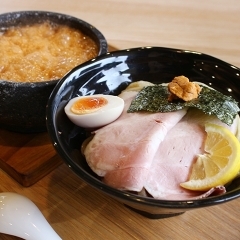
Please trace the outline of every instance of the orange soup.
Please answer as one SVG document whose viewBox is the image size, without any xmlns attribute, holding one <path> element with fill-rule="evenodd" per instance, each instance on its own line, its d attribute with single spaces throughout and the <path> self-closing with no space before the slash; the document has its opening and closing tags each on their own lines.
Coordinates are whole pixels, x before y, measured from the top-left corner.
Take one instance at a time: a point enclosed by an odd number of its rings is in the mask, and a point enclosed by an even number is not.
<svg viewBox="0 0 240 240">
<path fill-rule="evenodd" d="M 59 79 L 66 73 L 74 67 L 97 56 L 99 51 L 96 43 L 88 36 L 76 29 L 61 25 L 45 22 L 45 23 L 21 27 L 12 27 L 1 33 L 0 34 L 0 80 L 9 80 L 17 82 L 39 82 Z"/>
</svg>

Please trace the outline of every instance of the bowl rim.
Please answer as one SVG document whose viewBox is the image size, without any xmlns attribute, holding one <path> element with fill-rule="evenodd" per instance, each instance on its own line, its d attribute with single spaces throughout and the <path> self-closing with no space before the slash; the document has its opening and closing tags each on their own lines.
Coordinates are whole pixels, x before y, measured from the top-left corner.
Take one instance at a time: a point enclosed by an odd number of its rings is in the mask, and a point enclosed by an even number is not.
<svg viewBox="0 0 240 240">
<path fill-rule="evenodd" d="M 89 23 L 77 17 L 62 13 L 52 11 L 34 10 L 23 10 L 21 11 L 16 11 L 1 13 L 0 16 L 0 31 L 1 29 L 1 24 L 4 25 L 4 22 L 1 22 L 1 18 L 5 18 L 15 16 L 14 19 L 16 19 L 25 16 L 23 15 L 28 15 L 32 17 L 35 15 L 36 16 L 43 15 L 47 15 L 51 17 L 56 17 L 56 16 L 76 22 L 80 24 L 85 28 L 89 30 L 92 34 L 96 36 L 96 39 L 98 39 L 99 49 L 98 56 L 105 54 L 108 52 L 108 44 L 106 39 L 102 32 L 98 29 Z M 55 85 L 61 78 L 59 79 L 42 81 L 32 82 L 17 82 L 13 80 L 8 80 L 0 79 L 0 84 L 2 83 L 24 87 L 28 87 L 33 85 L 37 83 L 38 86 L 47 85 Z"/>
<path fill-rule="evenodd" d="M 196 208 L 200 208 L 219 204 L 224 203 L 237 198 L 240 197 L 240 188 L 238 189 L 231 190 L 221 195 L 215 196 L 199 199 L 175 200 L 158 199 L 147 197 L 137 195 L 130 192 L 122 191 L 109 186 L 103 183 L 92 176 L 84 170 L 79 167 L 75 162 L 71 161 L 71 159 L 67 153 L 59 144 L 57 131 L 54 120 L 50 118 L 51 113 L 52 109 L 55 115 L 57 108 L 53 103 L 56 96 L 59 90 L 71 74 L 80 69 L 86 69 L 93 60 L 90 60 L 74 68 L 63 77 L 58 83 L 54 89 L 51 94 L 47 105 L 46 114 L 47 128 L 53 145 L 56 150 L 59 154 L 63 160 L 82 180 L 101 192 L 110 196 L 114 198 L 120 199 L 126 202 L 130 202 L 136 205 L 142 205 L 154 207 L 188 210 Z M 172 52 L 186 52 L 190 54 L 200 54 L 220 63 L 227 65 L 236 69 L 240 72 L 240 68 L 234 66 L 222 60 L 207 54 L 199 52 L 189 50 L 177 49 L 173 48 L 150 46 L 145 47 L 140 47 L 118 50 L 99 56 L 94 59 L 94 63 L 100 61 L 110 57 L 116 56 L 130 52 L 135 52 L 144 51 L 149 49 L 158 50 L 162 50 Z M 79 171 L 81 172 L 81 176 L 79 176 Z"/>
</svg>

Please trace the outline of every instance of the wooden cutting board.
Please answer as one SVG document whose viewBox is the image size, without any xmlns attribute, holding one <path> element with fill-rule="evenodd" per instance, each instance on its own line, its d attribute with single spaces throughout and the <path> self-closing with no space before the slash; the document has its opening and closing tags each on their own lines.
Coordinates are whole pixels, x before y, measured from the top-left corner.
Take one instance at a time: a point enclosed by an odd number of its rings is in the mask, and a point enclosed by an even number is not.
<svg viewBox="0 0 240 240">
<path fill-rule="evenodd" d="M 61 159 L 57 154 L 54 148 L 51 143 L 50 139 L 47 132 L 34 134 L 26 134 L 10 132 L 5 130 L 0 129 L 0 168 L 4 171 L 23 186 L 27 187 L 32 185 L 45 176 L 61 164 L 64 162 Z"/>
</svg>

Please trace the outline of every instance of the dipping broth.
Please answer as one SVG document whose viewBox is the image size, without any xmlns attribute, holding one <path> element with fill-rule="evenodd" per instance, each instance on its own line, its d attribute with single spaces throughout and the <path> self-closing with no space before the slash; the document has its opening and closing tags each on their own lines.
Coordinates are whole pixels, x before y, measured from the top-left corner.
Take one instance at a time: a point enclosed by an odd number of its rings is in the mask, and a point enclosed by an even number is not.
<svg viewBox="0 0 240 240">
<path fill-rule="evenodd" d="M 39 82 L 59 79 L 74 67 L 97 56 L 99 50 L 97 44 L 88 36 L 76 29 L 63 25 L 53 24 L 47 21 L 48 22 L 26 26 L 8 28 L 6 31 L 0 32 L 0 79 L 18 82 Z"/>
</svg>

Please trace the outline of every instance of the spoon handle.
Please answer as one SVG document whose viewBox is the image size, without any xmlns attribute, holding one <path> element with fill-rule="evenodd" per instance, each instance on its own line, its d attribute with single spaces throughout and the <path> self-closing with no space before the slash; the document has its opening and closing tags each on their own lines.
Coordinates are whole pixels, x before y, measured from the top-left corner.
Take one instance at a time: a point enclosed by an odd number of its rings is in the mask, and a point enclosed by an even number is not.
<svg viewBox="0 0 240 240">
<path fill-rule="evenodd" d="M 62 240 L 59 236 L 53 229 L 33 202 L 27 198 L 21 195 L 14 193 L 6 192 L 4 193 L 0 193 L 0 232 L 11 235 L 16 236 L 28 240 Z"/>
</svg>

